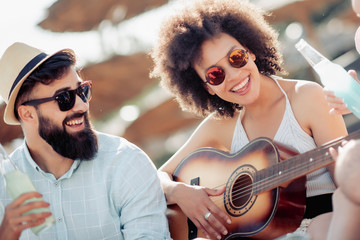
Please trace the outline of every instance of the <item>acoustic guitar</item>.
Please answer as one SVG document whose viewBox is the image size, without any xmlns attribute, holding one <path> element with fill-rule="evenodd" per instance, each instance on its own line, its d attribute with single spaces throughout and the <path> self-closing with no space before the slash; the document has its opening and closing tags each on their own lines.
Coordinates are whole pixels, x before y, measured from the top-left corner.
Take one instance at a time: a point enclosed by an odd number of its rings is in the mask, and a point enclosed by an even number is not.
<svg viewBox="0 0 360 240">
<path fill-rule="evenodd" d="M 191 153 L 179 163 L 173 174 L 173 180 L 190 184 L 204 186 L 210 188 L 217 188 L 225 186 L 225 192 L 220 196 L 209 197 L 216 205 L 230 216 L 232 224 L 223 223 L 227 228 L 229 233 L 222 240 L 237 239 L 273 239 L 296 230 L 302 221 L 305 210 L 306 188 L 306 174 L 331 164 L 333 161 L 328 149 L 332 147 L 337 148 L 342 141 L 359 138 L 360 130 L 345 137 L 337 139 L 317 148 L 301 154 L 290 148 L 266 138 L 258 138 L 248 143 L 245 147 L 235 154 L 230 154 L 214 148 L 201 148 Z M 205 237 L 183 213 L 175 203 L 168 206 L 167 214 L 171 235 L 174 240 L 184 240 L 199 237 Z"/>
</svg>

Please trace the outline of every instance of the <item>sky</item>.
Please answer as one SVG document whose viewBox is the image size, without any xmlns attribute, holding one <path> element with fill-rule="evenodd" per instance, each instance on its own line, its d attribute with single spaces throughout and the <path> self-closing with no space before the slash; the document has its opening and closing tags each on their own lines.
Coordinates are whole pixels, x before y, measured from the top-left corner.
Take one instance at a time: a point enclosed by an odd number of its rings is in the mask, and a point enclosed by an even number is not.
<svg viewBox="0 0 360 240">
<path fill-rule="evenodd" d="M 38 27 L 37 24 L 45 18 L 47 14 L 47 8 L 51 6 L 56 0 L 2 0 L 0 3 L 0 32 L 2 37 L 0 39 L 0 55 L 2 55 L 6 48 L 16 41 L 20 41 L 41 49 L 50 51 L 62 48 L 72 48 L 80 57 L 79 62 L 96 61 L 101 53 L 100 44 L 101 40 L 98 32 L 93 31 L 78 33 L 55 33 Z M 154 41 L 156 34 L 156 29 L 159 25 L 161 16 L 164 11 L 160 9 L 151 11 L 129 21 L 121 25 L 122 29 L 122 33 L 135 36 L 143 41 Z M 110 37 L 115 34 L 120 35 L 116 29 L 107 28 L 104 32 L 108 36 L 105 40 L 109 46 L 117 49 L 116 42 L 120 36 Z"/>
<path fill-rule="evenodd" d="M 1 1 L 0 6 L 0 31 L 2 36 L 0 42 L 0 55 L 2 55 L 6 48 L 16 41 L 20 41 L 48 51 L 55 50 L 59 48 L 73 48 L 81 51 L 81 44 L 83 44 L 85 39 L 87 39 L 87 43 L 95 41 L 94 37 L 89 37 L 95 33 L 77 34 L 78 41 L 73 41 L 74 37 L 73 34 L 57 34 L 46 31 L 37 26 L 37 23 L 44 19 L 46 16 L 46 8 L 50 6 L 55 0 L 37 0 L 33 1 L 23 0 L 12 0 L 10 1 Z"/>
<path fill-rule="evenodd" d="M 150 45 L 155 41 L 158 27 L 160 26 L 161 16 L 166 12 L 163 7 L 156 9 L 127 21 L 120 25 L 121 31 L 112 27 L 105 27 L 103 31 L 104 35 L 102 37 L 98 32 L 93 31 L 78 33 L 56 33 L 40 28 L 37 24 L 47 17 L 47 9 L 57 0 L 0 0 L 0 57 L 8 47 L 15 42 L 23 42 L 48 52 L 52 52 L 65 48 L 70 48 L 74 50 L 77 55 L 79 65 L 83 66 L 90 62 L 100 62 L 102 58 L 106 58 L 104 52 L 116 52 L 120 54 L 129 54 L 123 49 L 132 49 L 127 46 L 127 41 L 121 41 L 123 47 L 119 49 L 119 39 L 131 36 L 145 42 L 144 45 Z M 106 45 L 107 49 L 101 48 Z M 123 34 L 120 37 L 119 33 Z M 0 102 L 2 101 L 0 96 Z"/>
</svg>

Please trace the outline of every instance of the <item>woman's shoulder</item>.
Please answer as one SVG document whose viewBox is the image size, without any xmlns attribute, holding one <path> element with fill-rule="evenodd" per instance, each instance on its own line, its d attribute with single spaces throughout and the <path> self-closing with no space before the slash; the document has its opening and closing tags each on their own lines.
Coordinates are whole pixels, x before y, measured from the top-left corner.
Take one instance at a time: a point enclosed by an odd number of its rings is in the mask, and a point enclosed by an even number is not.
<svg viewBox="0 0 360 240">
<path fill-rule="evenodd" d="M 328 111 L 328 106 L 322 86 L 316 82 L 305 80 L 284 79 L 279 81 L 280 85 L 282 86 L 287 95 L 293 111 L 298 120 L 299 120 L 309 115 L 312 115 L 320 111 Z"/>
<path fill-rule="evenodd" d="M 322 88 L 320 84 L 314 81 L 307 80 L 301 79 L 293 79 L 278 77 L 276 77 L 276 79 L 280 84 L 288 87 L 305 88 L 314 88 L 314 87 L 318 88 Z"/>
<path fill-rule="evenodd" d="M 160 168 L 161 170 L 172 174 L 174 170 L 181 160 L 185 158 L 189 154 L 194 151 L 200 148 L 206 147 L 210 147 L 222 150 L 226 152 L 230 152 L 231 146 L 232 138 L 237 118 L 239 114 L 237 112 L 233 118 L 216 118 L 214 114 L 207 116 L 197 127 L 188 139 L 176 153 Z"/>
<path fill-rule="evenodd" d="M 239 112 L 236 112 L 233 117 L 222 118 L 218 118 L 213 114 L 212 114 L 205 118 L 197 128 L 193 134 L 192 139 L 196 139 L 196 142 L 200 143 L 205 146 L 205 145 L 218 148 L 223 147 L 227 148 L 231 146 L 231 142 L 236 122 L 239 116 Z"/>
<path fill-rule="evenodd" d="M 202 122 L 202 124 L 214 126 L 212 125 L 227 125 L 232 122 L 236 122 L 240 113 L 240 111 L 235 111 L 233 117 L 217 117 L 214 113 L 207 116 Z"/>
<path fill-rule="evenodd" d="M 233 117 L 224 117 L 218 118 L 214 116 L 216 115 L 211 115 L 204 119 L 202 123 L 203 127 L 203 130 L 207 132 L 213 132 L 216 136 L 220 133 L 232 132 L 239 117 L 240 111 L 236 111 Z"/>
<path fill-rule="evenodd" d="M 307 80 L 292 79 L 288 79 L 280 78 L 278 81 L 280 85 L 284 90 L 287 94 L 290 100 L 296 101 L 297 100 L 303 100 L 303 98 L 306 98 L 307 100 L 319 97 L 324 95 L 322 86 L 316 82 Z"/>
</svg>

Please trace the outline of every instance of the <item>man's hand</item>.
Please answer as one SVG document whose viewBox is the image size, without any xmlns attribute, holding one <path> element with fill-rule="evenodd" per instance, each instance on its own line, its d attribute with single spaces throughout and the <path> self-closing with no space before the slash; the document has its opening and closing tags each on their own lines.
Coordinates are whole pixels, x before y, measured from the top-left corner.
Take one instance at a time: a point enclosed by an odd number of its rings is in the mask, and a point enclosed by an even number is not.
<svg viewBox="0 0 360 240">
<path fill-rule="evenodd" d="M 47 217 L 51 216 L 51 212 L 22 215 L 30 210 L 37 208 L 44 208 L 49 207 L 49 203 L 42 201 L 34 201 L 24 204 L 25 201 L 34 198 L 40 198 L 43 196 L 37 192 L 29 192 L 22 195 L 6 206 L 5 211 L 4 217 L 0 227 L 0 240 L 12 240 L 19 239 L 22 231 L 28 228 L 30 228 L 44 223 Z"/>
<path fill-rule="evenodd" d="M 325 87 L 324 89 L 324 93 L 329 106 L 331 107 L 330 114 L 339 114 L 343 115 L 351 113 L 351 109 L 350 111 L 347 106 L 344 102 L 343 99 L 336 96 L 335 95 L 333 91 L 327 90 Z M 349 70 L 348 72 L 360 85 L 360 81 L 357 77 L 357 75 L 356 71 L 352 70 Z"/>
</svg>

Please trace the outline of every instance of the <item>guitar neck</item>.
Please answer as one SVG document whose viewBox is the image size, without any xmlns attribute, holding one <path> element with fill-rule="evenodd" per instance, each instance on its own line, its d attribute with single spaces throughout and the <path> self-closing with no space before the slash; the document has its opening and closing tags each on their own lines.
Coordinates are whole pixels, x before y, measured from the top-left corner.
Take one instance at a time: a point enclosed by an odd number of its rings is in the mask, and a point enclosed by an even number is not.
<svg viewBox="0 0 360 240">
<path fill-rule="evenodd" d="M 254 181 L 254 189 L 255 194 L 280 186 L 280 185 L 289 181 L 305 175 L 330 164 L 334 161 L 331 156 L 329 152 L 330 147 L 336 148 L 341 145 L 344 140 L 358 139 L 360 135 L 360 131 L 356 131 L 343 138 L 336 139 L 320 147 L 301 154 L 295 156 L 284 161 L 282 161 L 267 168 L 261 170 L 256 173 Z"/>
</svg>

